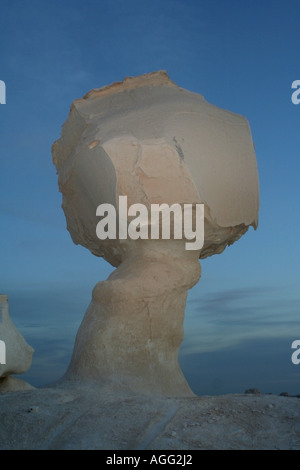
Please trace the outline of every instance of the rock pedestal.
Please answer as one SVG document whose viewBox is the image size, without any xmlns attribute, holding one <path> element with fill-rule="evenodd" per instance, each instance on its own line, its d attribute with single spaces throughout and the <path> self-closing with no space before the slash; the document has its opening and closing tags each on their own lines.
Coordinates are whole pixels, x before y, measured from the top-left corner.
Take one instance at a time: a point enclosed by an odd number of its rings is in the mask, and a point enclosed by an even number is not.
<svg viewBox="0 0 300 470">
<path fill-rule="evenodd" d="M 178 353 L 183 337 L 183 323 L 187 292 L 200 278 L 200 265 L 195 252 L 190 252 L 188 257 L 182 248 L 181 255 L 168 257 L 160 249 L 159 242 L 153 242 L 154 247 L 145 254 L 136 252 L 134 257 L 123 262 L 106 281 L 100 282 L 93 289 L 92 300 L 77 334 L 73 355 L 65 379 L 89 379 L 100 378 L 103 385 L 122 388 L 134 391 L 138 390 L 147 393 L 158 393 L 170 396 L 186 396 L 193 395 L 178 364 Z"/>
</svg>

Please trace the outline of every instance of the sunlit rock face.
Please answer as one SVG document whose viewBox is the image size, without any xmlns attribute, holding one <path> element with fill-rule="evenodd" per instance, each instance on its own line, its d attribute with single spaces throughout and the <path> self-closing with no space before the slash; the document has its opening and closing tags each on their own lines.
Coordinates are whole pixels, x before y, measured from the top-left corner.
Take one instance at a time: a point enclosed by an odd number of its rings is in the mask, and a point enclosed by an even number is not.
<svg viewBox="0 0 300 470">
<path fill-rule="evenodd" d="M 183 319 L 187 292 L 200 278 L 199 259 L 221 252 L 246 232 L 249 226 L 257 227 L 259 202 L 256 158 L 248 122 L 244 117 L 218 108 L 206 102 L 201 95 L 184 90 L 172 82 L 164 71 L 131 78 L 91 92 L 81 99 L 75 100 L 63 128 L 61 138 L 53 144 L 53 161 L 57 169 L 68 229 L 74 242 L 84 246 L 97 256 L 103 257 L 117 268 L 107 280 L 96 285 L 93 291 L 92 300 L 77 335 L 73 355 L 65 378 L 78 380 L 85 378 L 99 379 L 101 383 L 111 384 L 130 389 L 177 396 L 192 394 L 178 365 L 178 352 L 183 336 Z M 127 205 L 142 204 L 150 211 L 154 204 L 204 205 L 204 245 L 199 249 L 187 250 L 184 237 L 180 239 L 135 239 L 120 237 L 120 196 L 127 196 Z M 117 220 L 117 237 L 100 240 L 95 231 L 98 223 L 97 206 L 108 203 L 115 208 Z"/>
</svg>

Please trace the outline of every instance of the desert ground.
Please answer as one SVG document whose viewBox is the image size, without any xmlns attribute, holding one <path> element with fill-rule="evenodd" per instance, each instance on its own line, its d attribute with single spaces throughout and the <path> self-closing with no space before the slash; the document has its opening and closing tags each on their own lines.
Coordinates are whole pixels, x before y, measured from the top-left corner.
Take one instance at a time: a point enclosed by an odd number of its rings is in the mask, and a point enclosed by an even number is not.
<svg viewBox="0 0 300 470">
<path fill-rule="evenodd" d="M 0 394 L 0 450 L 45 450 L 49 449 L 66 450 L 70 449 L 85 450 L 186 450 L 261 449 L 300 450 L 300 399 L 296 397 L 255 394 L 236 394 L 217 396 L 204 396 L 192 398 L 181 398 L 140 395 L 132 393 L 123 394 L 116 390 L 106 390 L 93 382 L 81 386 L 70 385 L 66 386 L 57 385 L 44 388 L 4 393 Z"/>
</svg>

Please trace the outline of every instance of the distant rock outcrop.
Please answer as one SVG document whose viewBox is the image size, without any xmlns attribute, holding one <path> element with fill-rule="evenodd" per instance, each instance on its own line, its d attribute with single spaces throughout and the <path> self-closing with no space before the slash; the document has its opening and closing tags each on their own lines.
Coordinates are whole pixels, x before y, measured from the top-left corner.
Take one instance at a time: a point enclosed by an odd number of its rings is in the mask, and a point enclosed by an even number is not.
<svg viewBox="0 0 300 470">
<path fill-rule="evenodd" d="M 0 373 L 0 392 L 4 392 L 16 390 L 24 390 L 33 387 L 22 380 L 12 377 L 11 374 L 23 374 L 30 368 L 32 361 L 33 349 L 25 340 L 11 320 L 9 313 L 8 299 L 7 295 L 2 294 L 0 297 L 0 338 L 1 342 Z"/>
</svg>

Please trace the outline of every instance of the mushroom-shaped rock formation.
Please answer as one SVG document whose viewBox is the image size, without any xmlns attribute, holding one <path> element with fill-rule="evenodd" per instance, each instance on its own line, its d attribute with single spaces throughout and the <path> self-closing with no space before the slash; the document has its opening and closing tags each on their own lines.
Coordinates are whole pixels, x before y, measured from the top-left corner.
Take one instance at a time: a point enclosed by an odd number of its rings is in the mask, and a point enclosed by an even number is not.
<svg viewBox="0 0 300 470">
<path fill-rule="evenodd" d="M 117 268 L 106 281 L 98 282 L 93 291 L 92 300 L 77 334 L 72 358 L 64 380 L 99 379 L 102 383 L 134 390 L 177 396 L 193 395 L 178 365 L 178 351 L 183 338 L 184 309 L 188 290 L 199 280 L 201 271 L 199 259 L 221 252 L 245 233 L 249 226 L 257 227 L 259 202 L 258 177 L 254 148 L 248 122 L 244 117 L 218 108 L 206 102 L 202 96 L 180 88 L 170 80 L 166 72 L 162 71 L 131 78 L 90 92 L 72 104 L 69 116 L 63 126 L 61 138 L 54 143 L 52 151 L 59 178 L 59 188 L 63 195 L 63 207 L 67 221 L 67 227 L 75 244 L 82 244 L 97 256 L 101 256 Z M 164 204 L 170 219 L 163 216 L 156 220 L 159 235 L 153 230 L 152 209 L 160 210 Z M 197 233 L 200 237 L 200 207 L 204 208 L 204 243 L 196 243 Z M 190 209 L 190 231 L 184 229 L 188 218 L 183 217 L 185 207 Z M 192 234 L 195 238 L 194 246 L 187 246 Z M 169 229 L 164 236 L 165 225 L 169 219 Z M 180 226 L 182 237 L 175 233 Z"/>
<path fill-rule="evenodd" d="M 28 344 L 12 322 L 9 313 L 8 296 L 1 293 L 0 298 L 0 392 L 29 389 L 33 387 L 24 381 L 11 376 L 11 374 L 24 374 L 30 367 L 32 362 L 33 348 Z"/>
</svg>

